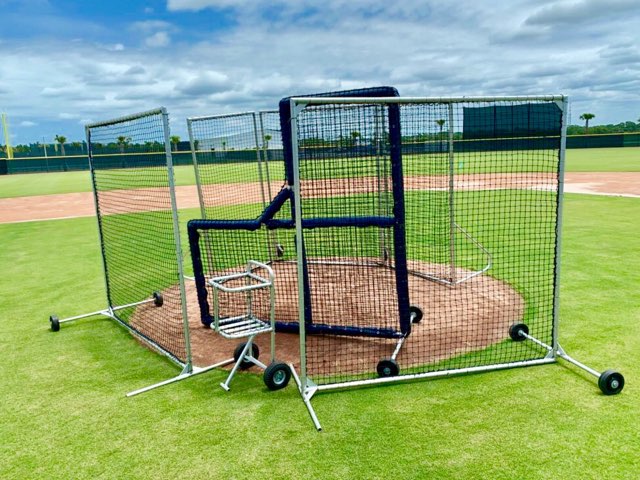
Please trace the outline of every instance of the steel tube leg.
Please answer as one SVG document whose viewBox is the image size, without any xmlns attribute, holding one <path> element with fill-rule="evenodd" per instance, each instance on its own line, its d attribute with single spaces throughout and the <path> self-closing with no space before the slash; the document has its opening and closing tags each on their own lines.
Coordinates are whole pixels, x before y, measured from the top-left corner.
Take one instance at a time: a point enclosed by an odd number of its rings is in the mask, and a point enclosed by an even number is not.
<svg viewBox="0 0 640 480">
<path fill-rule="evenodd" d="M 233 358 L 205 367 L 194 367 L 190 372 L 186 371 L 173 378 L 127 393 L 126 396 L 129 397 L 135 396 L 169 384 L 175 383 L 209 371 L 213 369 L 227 365 L 233 362 Z"/>
<path fill-rule="evenodd" d="M 625 382 L 623 375 L 616 371 L 612 370 L 607 370 L 601 373 L 594 369 L 573 358 L 569 355 L 559 346 L 555 349 L 551 346 L 541 341 L 529 334 L 528 327 L 524 324 L 515 324 L 510 329 L 510 336 L 515 341 L 521 341 L 528 340 L 546 349 L 550 358 L 560 358 L 576 366 L 590 374 L 598 378 L 598 386 L 605 395 L 613 395 L 621 392 L 624 386 Z"/>
<path fill-rule="evenodd" d="M 248 352 L 252 347 L 254 336 L 252 336 L 246 343 L 238 360 L 235 364 L 225 382 L 221 383 L 220 385 L 225 391 L 229 391 L 230 389 L 229 385 L 231 381 L 236 373 Z"/>
<path fill-rule="evenodd" d="M 293 365 L 294 364 L 288 364 L 295 382 L 301 395 L 303 401 L 307 409 L 317 431 L 321 431 L 322 429 L 321 425 L 312 406 L 310 401 L 316 390 L 311 390 L 310 392 L 306 392 L 303 388 L 298 375 Z"/>
</svg>

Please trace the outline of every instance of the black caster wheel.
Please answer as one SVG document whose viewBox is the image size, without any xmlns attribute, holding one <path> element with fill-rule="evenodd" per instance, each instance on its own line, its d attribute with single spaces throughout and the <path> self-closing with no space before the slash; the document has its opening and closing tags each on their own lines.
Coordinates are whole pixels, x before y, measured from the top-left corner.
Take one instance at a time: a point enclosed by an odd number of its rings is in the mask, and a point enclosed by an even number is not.
<svg viewBox="0 0 640 480">
<path fill-rule="evenodd" d="M 164 302 L 163 297 L 161 293 L 157 291 L 154 291 L 152 295 L 154 300 L 154 304 L 156 307 L 160 307 L 162 306 Z"/>
<path fill-rule="evenodd" d="M 411 322 L 414 323 L 420 323 L 423 317 L 423 311 L 420 306 L 414 305 L 410 305 L 409 309 L 411 317 Z"/>
<path fill-rule="evenodd" d="M 601 374 L 598 381 L 598 385 L 602 392 L 606 395 L 613 395 L 617 394 L 621 392 L 624 386 L 625 382 L 623 375 L 613 370 L 607 370 Z"/>
<path fill-rule="evenodd" d="M 287 386 L 291 377 L 291 371 L 288 365 L 282 362 L 274 361 L 264 370 L 263 379 L 265 384 L 269 390 L 278 390 Z"/>
<path fill-rule="evenodd" d="M 50 327 L 53 332 L 56 332 L 60 330 L 60 325 L 59 318 L 55 315 L 51 315 L 49 318 L 50 323 Z"/>
<path fill-rule="evenodd" d="M 234 351 L 233 357 L 236 363 L 239 361 L 243 350 L 245 348 L 246 342 L 238 344 Z M 252 350 L 251 354 L 256 360 L 259 356 L 259 347 L 254 343 L 252 343 Z M 243 360 L 240 365 L 241 370 L 247 369 L 254 365 L 253 363 L 249 361 Z"/>
<path fill-rule="evenodd" d="M 525 334 L 529 334 L 529 330 L 526 324 L 519 323 L 521 324 L 514 324 L 509 327 L 509 335 L 514 342 L 520 342 L 526 340 L 526 337 L 522 336 L 520 332 L 524 332 Z"/>
<path fill-rule="evenodd" d="M 398 375 L 400 370 L 398 364 L 395 360 L 388 358 L 390 359 L 384 359 L 379 362 L 377 366 L 377 372 L 380 377 L 392 377 Z"/>
</svg>

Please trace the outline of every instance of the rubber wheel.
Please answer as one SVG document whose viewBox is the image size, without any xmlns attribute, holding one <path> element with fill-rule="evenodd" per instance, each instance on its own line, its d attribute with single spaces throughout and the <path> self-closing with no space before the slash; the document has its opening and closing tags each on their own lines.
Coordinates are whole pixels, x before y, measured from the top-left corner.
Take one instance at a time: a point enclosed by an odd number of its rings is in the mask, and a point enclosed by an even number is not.
<svg viewBox="0 0 640 480">
<path fill-rule="evenodd" d="M 56 315 L 51 315 L 49 318 L 50 323 L 50 327 L 53 332 L 56 332 L 60 330 L 60 326 L 59 319 Z"/>
<path fill-rule="evenodd" d="M 244 348 L 245 348 L 246 342 L 238 344 L 234 351 L 233 357 L 236 363 L 240 360 L 240 357 Z M 255 359 L 259 359 L 259 347 L 254 343 L 252 343 L 252 355 Z M 254 365 L 253 363 L 249 361 L 243 360 L 240 364 L 240 369 L 247 369 Z"/>
<path fill-rule="evenodd" d="M 414 305 L 410 305 L 409 310 L 411 315 L 412 321 L 412 323 L 420 323 L 423 317 L 423 311 L 420 306 Z"/>
<path fill-rule="evenodd" d="M 519 335 L 521 331 L 527 334 L 530 332 L 526 324 L 519 323 L 521 324 L 514 324 L 509 327 L 509 334 L 512 340 L 516 342 L 520 342 L 526 340 L 526 337 Z"/>
<path fill-rule="evenodd" d="M 275 361 L 266 367 L 263 375 L 263 379 L 265 384 L 269 390 L 278 390 L 287 386 L 291 377 L 291 371 L 289 366 L 281 362 Z"/>
<path fill-rule="evenodd" d="M 154 304 L 156 307 L 160 307 L 162 306 L 164 302 L 163 297 L 161 293 L 157 291 L 154 291 L 152 295 L 154 300 Z"/>
<path fill-rule="evenodd" d="M 379 362 L 377 366 L 377 372 L 380 377 L 390 377 L 397 376 L 400 370 L 398 364 L 395 360 L 388 358 L 390 359 L 384 359 Z"/>
<path fill-rule="evenodd" d="M 625 382 L 623 375 L 613 370 L 607 370 L 601 374 L 598 381 L 598 385 L 602 392 L 606 395 L 613 395 L 617 394 L 621 392 L 624 386 Z"/>
</svg>

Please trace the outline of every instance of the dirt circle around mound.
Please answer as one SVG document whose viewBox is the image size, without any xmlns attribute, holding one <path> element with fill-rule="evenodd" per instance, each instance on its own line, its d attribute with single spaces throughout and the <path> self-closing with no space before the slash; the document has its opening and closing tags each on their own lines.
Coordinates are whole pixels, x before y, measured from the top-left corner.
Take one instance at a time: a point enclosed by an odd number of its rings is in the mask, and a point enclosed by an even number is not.
<svg viewBox="0 0 640 480">
<path fill-rule="evenodd" d="M 450 286 L 409 274 L 409 291 L 411 303 L 420 306 L 424 314 L 422 321 L 413 325 L 397 359 L 401 368 L 430 364 L 462 354 L 483 349 L 508 338 L 508 326 L 522 320 L 525 309 L 524 299 L 510 285 L 486 275 L 479 275 L 455 286 Z M 366 268 L 366 274 L 345 274 L 345 265 L 323 265 L 310 271 L 312 287 L 316 292 L 331 291 L 339 295 L 314 295 L 312 302 L 313 312 L 322 312 L 322 319 L 336 319 L 329 323 L 356 326 L 381 326 L 368 324 L 373 314 L 372 308 L 382 305 L 389 311 L 395 311 L 397 303 L 393 270 L 386 267 L 351 267 L 359 269 Z M 391 356 L 397 340 L 365 337 L 321 335 L 306 335 L 307 367 L 311 375 L 357 374 L 375 372 L 376 365 L 381 359 Z M 204 367 L 230 358 L 237 344 L 245 339 L 226 339 L 201 323 L 199 306 L 194 281 L 187 281 L 186 294 L 192 356 L 194 365 Z M 274 262 L 276 298 L 276 320 L 297 318 L 297 295 L 290 294 L 297 291 L 297 285 L 292 283 L 296 266 L 294 262 Z M 174 325 L 159 325 L 152 305 L 141 305 L 130 319 L 131 324 L 142 333 L 153 337 L 161 332 L 164 338 L 171 335 L 180 336 L 182 332 L 180 312 L 172 316 Z M 276 333 L 276 359 L 300 366 L 300 338 L 298 334 Z M 270 334 L 260 334 L 254 342 L 260 347 L 260 359 L 266 363 L 270 360 Z M 411 267 L 423 271 L 436 271 L 443 266 L 413 261 Z M 179 286 L 173 286 L 163 292 L 166 296 L 174 296 Z M 241 310 L 245 308 L 243 296 L 239 295 L 236 307 Z M 363 301 L 363 293 L 375 296 L 375 302 Z M 386 326 L 399 329 L 399 324 L 388 318 Z M 265 319 L 268 302 L 263 302 Z M 458 275 L 462 276 L 466 271 L 458 268 Z M 278 291 L 290 293 L 278 295 Z"/>
</svg>

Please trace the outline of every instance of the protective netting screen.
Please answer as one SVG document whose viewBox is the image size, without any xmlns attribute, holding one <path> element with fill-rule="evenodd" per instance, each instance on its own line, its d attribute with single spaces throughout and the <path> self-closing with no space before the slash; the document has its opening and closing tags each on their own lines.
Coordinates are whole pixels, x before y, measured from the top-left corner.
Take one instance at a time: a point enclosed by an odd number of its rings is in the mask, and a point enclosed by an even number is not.
<svg viewBox="0 0 640 480">
<path fill-rule="evenodd" d="M 390 228 L 321 227 L 303 231 L 314 320 L 378 328 L 383 317 L 385 327 L 399 329 L 395 273 L 398 247 L 406 250 L 410 304 L 420 306 L 424 316 L 420 322 L 412 324 L 410 333 L 394 358 L 397 339 L 342 335 L 319 335 L 306 328 L 306 364 L 308 377 L 319 385 L 378 377 L 376 366 L 381 359 L 395 359 L 400 375 L 442 371 L 542 359 L 548 351 L 528 342 L 512 342 L 508 328 L 515 323 L 525 323 L 533 337 L 552 345 L 556 254 L 559 168 L 562 130 L 562 103 L 543 99 L 525 100 L 391 102 L 399 105 L 399 124 L 394 126 L 384 100 L 367 104 L 337 104 L 309 105 L 297 115 L 298 146 L 302 219 L 388 217 L 396 204 L 393 193 L 403 192 L 404 210 L 401 214 L 405 232 L 403 246 Z M 528 132 L 520 120 L 506 137 L 496 136 L 495 116 L 486 114 L 491 111 L 516 118 L 526 111 Z M 394 158 L 391 130 L 399 126 L 401 134 L 401 158 Z M 397 161 L 401 161 L 403 184 L 394 186 L 390 172 Z M 329 281 L 310 275 L 324 269 Z M 472 123 L 474 132 L 469 139 L 464 130 Z"/>
<path fill-rule="evenodd" d="M 188 361 L 184 333 L 179 269 L 172 206 L 166 140 L 168 133 L 163 109 L 138 116 L 127 117 L 123 120 L 103 123 L 88 128 L 89 156 L 92 180 L 97 204 L 100 238 L 104 262 L 109 303 L 118 318 L 136 332 L 150 340 L 163 350 L 183 363 Z M 106 159 L 93 153 L 108 145 L 117 146 L 121 161 L 114 160 L 113 154 Z M 163 305 L 158 307 L 154 301 L 120 309 L 119 307 L 152 299 L 155 291 L 163 297 Z"/>
<path fill-rule="evenodd" d="M 204 218 L 226 219 L 255 218 L 283 185 L 284 174 L 281 151 L 282 145 L 279 124 L 273 123 L 274 112 L 247 113 L 191 118 L 187 120 L 197 177 L 199 181 L 201 207 Z"/>
<path fill-rule="evenodd" d="M 294 237 L 293 229 L 279 232 L 283 255 L 274 261 L 269 241 L 270 241 L 267 229 L 248 230 L 241 227 L 236 229 L 218 228 L 214 224 L 203 223 L 197 230 L 199 257 L 203 267 L 200 273 L 204 275 L 204 285 L 198 286 L 206 288 L 205 303 L 201 299 L 200 307 L 201 319 L 204 324 L 210 324 L 213 317 L 213 291 L 209 282 L 212 278 L 225 276 L 246 271 L 248 261 L 251 260 L 270 265 L 276 274 L 276 317 L 279 323 L 294 323 L 297 327 L 298 317 L 298 303 Z M 239 315 L 247 311 L 246 293 L 236 293 L 220 292 L 220 318 Z M 262 319 L 269 319 L 269 290 L 258 290 L 253 292 L 252 308 L 255 315 Z M 226 286 L 233 287 L 245 279 L 226 282 Z"/>
</svg>

